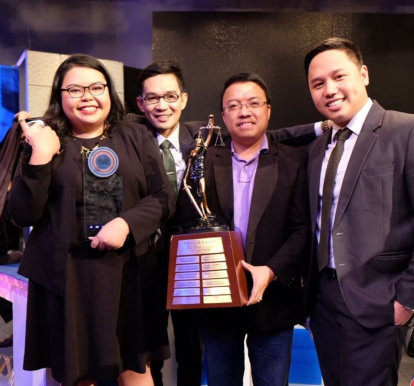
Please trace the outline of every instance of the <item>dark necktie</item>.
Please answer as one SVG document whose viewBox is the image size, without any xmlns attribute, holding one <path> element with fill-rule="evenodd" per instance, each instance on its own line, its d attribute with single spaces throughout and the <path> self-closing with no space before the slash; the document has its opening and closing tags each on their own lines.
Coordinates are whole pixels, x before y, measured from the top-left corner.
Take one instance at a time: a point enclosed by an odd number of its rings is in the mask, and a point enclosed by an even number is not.
<svg viewBox="0 0 414 386">
<path fill-rule="evenodd" d="M 177 194 L 177 178 L 174 158 L 170 150 L 171 145 L 171 141 L 165 140 L 160 144 L 160 148 L 162 151 L 162 155 L 163 163 L 165 168 L 171 185 L 175 194 Z"/>
<path fill-rule="evenodd" d="M 339 162 L 343 153 L 345 140 L 346 141 L 352 133 L 348 128 L 344 128 L 336 133 L 337 143 L 330 156 L 326 171 L 323 188 L 321 215 L 321 225 L 319 246 L 318 255 L 318 268 L 321 270 L 328 265 L 329 261 L 330 243 L 331 219 L 331 212 L 333 197 L 333 192 L 335 183 L 335 179 Z"/>
</svg>

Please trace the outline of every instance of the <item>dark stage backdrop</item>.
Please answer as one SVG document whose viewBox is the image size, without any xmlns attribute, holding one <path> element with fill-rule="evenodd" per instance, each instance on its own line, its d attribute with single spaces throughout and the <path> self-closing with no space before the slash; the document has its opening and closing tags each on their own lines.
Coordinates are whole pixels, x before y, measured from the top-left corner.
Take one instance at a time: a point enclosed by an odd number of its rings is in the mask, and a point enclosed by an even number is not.
<svg viewBox="0 0 414 386">
<path fill-rule="evenodd" d="M 213 113 L 218 117 L 217 121 L 222 124 L 219 107 L 219 96 L 222 85 L 227 78 L 237 72 L 256 72 L 264 77 L 269 86 L 272 97 L 272 115 L 270 129 L 321 119 L 320 115 L 314 108 L 309 93 L 303 67 L 304 56 L 313 45 L 326 38 L 336 36 L 350 38 L 361 47 L 370 75 L 369 95 L 380 102 L 384 107 L 414 113 L 414 15 L 390 14 L 276 13 L 154 12 L 153 17 L 153 60 L 172 58 L 180 62 L 183 68 L 190 99 L 183 118 L 187 120 L 206 119 L 209 113 Z"/>
</svg>

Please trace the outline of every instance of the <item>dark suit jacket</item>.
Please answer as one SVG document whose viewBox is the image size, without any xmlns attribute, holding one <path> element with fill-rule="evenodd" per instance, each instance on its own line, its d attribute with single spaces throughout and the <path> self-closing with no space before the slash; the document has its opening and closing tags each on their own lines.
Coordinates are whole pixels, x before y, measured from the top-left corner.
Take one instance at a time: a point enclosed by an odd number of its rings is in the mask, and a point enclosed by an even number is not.
<svg viewBox="0 0 414 386">
<path fill-rule="evenodd" d="M 316 138 L 314 127 L 315 126 L 314 122 L 309 124 L 306 124 L 293 126 L 274 130 L 269 130 L 268 135 L 272 140 L 283 144 L 296 147 L 300 147 L 308 145 Z"/>
<path fill-rule="evenodd" d="M 173 220 L 169 222 L 168 226 L 169 230 L 168 233 L 176 233 L 182 230 L 182 227 L 193 223 L 197 213 L 190 201 L 186 193 L 182 189 L 182 183 L 181 185 L 177 199 L 175 216 Z M 180 149 L 182 153 L 183 159 L 187 162 L 189 154 L 195 145 L 195 138 L 197 137 L 200 126 L 205 126 L 206 122 L 200 121 L 192 121 L 181 123 L 180 121 L 179 130 L 179 137 Z M 147 121 L 145 117 L 130 113 L 126 115 L 125 120 L 137 122 L 144 124 L 154 139 L 154 143 L 158 149 L 157 134 L 157 130 Z M 168 237 L 167 240 L 163 240 L 164 248 L 168 248 Z"/>
<path fill-rule="evenodd" d="M 306 154 L 299 150 L 269 141 L 269 152 L 260 154 L 250 212 L 246 244 L 246 260 L 253 265 L 268 265 L 275 273 L 278 279 L 273 281 L 265 291 L 262 302 L 253 306 L 231 309 L 202 310 L 204 322 L 211 327 L 232 331 L 239 329 L 245 332 L 253 331 L 272 332 L 290 328 L 295 324 L 302 321 L 301 272 L 307 247 L 308 217 L 306 178 Z M 207 194 L 210 209 L 216 214 L 218 222 L 227 225 L 233 230 L 233 194 L 232 159 L 230 142 L 224 147 L 209 148 L 207 152 L 205 169 Z"/>
<path fill-rule="evenodd" d="M 414 115 L 385 110 L 375 101 L 363 126 L 352 153 L 344 179 L 338 203 L 333 230 L 333 248 L 338 277 L 345 303 L 357 321 L 364 326 L 374 328 L 393 323 L 393 301 L 397 300 L 404 305 L 414 307 Z M 327 133 L 312 143 L 309 150 L 308 172 L 311 219 L 315 235 L 321 163 L 331 134 Z M 307 310 L 311 309 L 314 295 L 317 274 L 316 261 L 316 253 L 313 253 L 311 269 L 309 275 L 307 297 Z M 312 250 L 316 251 L 315 236 Z"/>
</svg>

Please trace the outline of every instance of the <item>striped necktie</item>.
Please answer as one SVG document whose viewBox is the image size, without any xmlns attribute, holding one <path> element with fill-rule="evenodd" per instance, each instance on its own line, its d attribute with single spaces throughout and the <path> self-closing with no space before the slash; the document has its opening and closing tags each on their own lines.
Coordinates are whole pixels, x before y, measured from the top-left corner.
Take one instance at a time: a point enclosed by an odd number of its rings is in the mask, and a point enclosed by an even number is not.
<svg viewBox="0 0 414 386">
<path fill-rule="evenodd" d="M 171 145 L 171 141 L 165 140 L 160 144 L 160 148 L 162 151 L 162 155 L 163 163 L 169 179 L 171 185 L 175 194 L 177 194 L 177 178 L 174 158 L 170 150 Z"/>
</svg>

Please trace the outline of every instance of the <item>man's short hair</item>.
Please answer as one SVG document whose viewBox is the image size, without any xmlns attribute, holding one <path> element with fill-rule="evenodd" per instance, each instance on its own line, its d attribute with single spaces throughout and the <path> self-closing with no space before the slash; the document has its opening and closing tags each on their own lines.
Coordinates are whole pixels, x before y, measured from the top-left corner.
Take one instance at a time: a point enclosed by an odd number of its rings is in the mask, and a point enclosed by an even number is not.
<svg viewBox="0 0 414 386">
<path fill-rule="evenodd" d="M 341 50 L 345 52 L 350 59 L 350 60 L 354 61 L 356 65 L 361 66 L 363 65 L 363 60 L 361 52 L 358 46 L 350 40 L 348 39 L 337 37 L 333 37 L 323 41 L 312 48 L 306 55 L 304 61 L 304 65 L 306 76 L 308 76 L 309 68 L 310 64 L 314 57 L 321 53 L 325 51 L 332 50 Z"/>
<path fill-rule="evenodd" d="M 253 73 L 238 73 L 228 78 L 223 87 L 220 96 L 220 110 L 223 111 L 222 100 L 224 94 L 228 87 L 235 83 L 241 82 L 242 83 L 249 82 L 253 82 L 257 84 L 264 92 L 266 97 L 266 103 L 270 105 L 271 103 L 271 99 L 269 90 L 265 82 L 261 76 L 257 74 Z"/>
<path fill-rule="evenodd" d="M 182 71 L 180 65 L 176 61 L 172 60 L 160 60 L 152 63 L 142 70 L 138 78 L 137 89 L 138 95 L 142 95 L 143 88 L 143 84 L 146 79 L 159 75 L 164 74 L 172 74 L 176 76 L 179 87 L 181 92 L 183 92 L 185 88 L 185 85 Z"/>
</svg>

